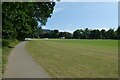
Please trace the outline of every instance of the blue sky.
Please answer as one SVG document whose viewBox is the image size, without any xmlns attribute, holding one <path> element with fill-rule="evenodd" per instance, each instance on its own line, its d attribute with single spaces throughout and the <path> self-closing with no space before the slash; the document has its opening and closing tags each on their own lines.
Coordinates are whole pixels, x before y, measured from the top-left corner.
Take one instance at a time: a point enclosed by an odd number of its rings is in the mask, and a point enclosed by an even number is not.
<svg viewBox="0 0 120 80">
<path fill-rule="evenodd" d="M 57 3 L 54 10 L 54 13 L 53 13 L 51 18 L 49 18 L 47 23 L 45 27 L 44 25 L 43 28 L 48 29 L 53 29 L 51 30 L 57 29 L 61 31 L 67 31 L 72 33 L 74 30 L 79 29 L 83 29 L 87 28 L 92 29 L 106 29 L 106 30 L 110 28 L 117 28 L 118 24 L 118 3 L 116 2 L 59 2 L 61 3 Z"/>
<path fill-rule="evenodd" d="M 118 2 L 120 0 L 59 0 L 62 2 Z M 57 0 L 53 0 L 55 1 Z"/>
</svg>

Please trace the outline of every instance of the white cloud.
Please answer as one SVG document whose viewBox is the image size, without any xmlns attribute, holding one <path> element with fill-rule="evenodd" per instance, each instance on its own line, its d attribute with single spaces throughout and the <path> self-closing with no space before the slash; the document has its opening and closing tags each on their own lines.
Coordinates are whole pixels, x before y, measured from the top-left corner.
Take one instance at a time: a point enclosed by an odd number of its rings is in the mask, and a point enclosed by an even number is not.
<svg viewBox="0 0 120 80">
<path fill-rule="evenodd" d="M 106 31 L 110 29 L 110 28 L 116 30 L 117 30 L 117 27 L 113 27 L 105 28 L 107 27 L 103 27 L 101 28 L 94 28 L 92 29 L 96 29 L 100 30 L 105 29 Z"/>
<path fill-rule="evenodd" d="M 53 13 L 59 12 L 63 10 L 65 8 L 60 7 L 62 8 L 55 8 Z"/>
<path fill-rule="evenodd" d="M 58 7 L 54 9 L 53 13 L 56 13 L 64 10 L 68 8 L 66 7 Z"/>
<path fill-rule="evenodd" d="M 96 29 L 100 30 L 105 29 L 106 31 L 110 29 L 108 28 L 94 28 L 91 30 Z"/>
<path fill-rule="evenodd" d="M 46 26 L 42 26 L 42 29 L 47 29 Z"/>
<path fill-rule="evenodd" d="M 75 31 L 73 30 L 74 31 L 68 30 L 58 30 L 61 32 L 68 32 L 73 33 Z"/>
</svg>

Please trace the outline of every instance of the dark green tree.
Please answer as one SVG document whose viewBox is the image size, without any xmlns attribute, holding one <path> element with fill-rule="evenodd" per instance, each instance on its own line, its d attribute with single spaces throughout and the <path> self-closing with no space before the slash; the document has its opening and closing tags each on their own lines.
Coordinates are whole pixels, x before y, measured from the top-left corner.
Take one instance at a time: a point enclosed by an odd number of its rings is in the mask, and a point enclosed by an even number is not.
<svg viewBox="0 0 120 80">
<path fill-rule="evenodd" d="M 63 37 L 65 37 L 67 39 L 71 39 L 73 37 L 71 33 L 67 32 L 63 32 Z"/>
<path fill-rule="evenodd" d="M 90 33 L 90 38 L 93 39 L 100 39 L 100 31 L 95 29 L 96 30 L 91 30 Z"/>
<path fill-rule="evenodd" d="M 105 29 L 102 29 L 101 32 L 101 39 L 105 39 L 106 37 L 106 33 Z"/>
<path fill-rule="evenodd" d="M 64 33 L 62 32 L 61 31 L 58 35 L 59 38 L 64 37 Z"/>
<path fill-rule="evenodd" d="M 120 38 L 120 26 L 118 26 L 117 32 L 117 36 L 119 40 Z"/>
<path fill-rule="evenodd" d="M 77 30 L 73 32 L 73 38 L 78 39 L 80 39 L 80 30 L 77 29 Z"/>
<path fill-rule="evenodd" d="M 106 38 L 109 39 L 115 39 L 115 34 L 114 29 L 109 29 L 106 33 Z"/>
<path fill-rule="evenodd" d="M 58 38 L 59 31 L 57 30 L 53 30 L 52 37 L 54 38 Z"/>
<path fill-rule="evenodd" d="M 89 39 L 90 31 L 87 27 L 84 31 L 84 37 L 85 39 Z"/>
<path fill-rule="evenodd" d="M 34 34 L 37 30 L 38 20 L 41 24 L 42 25 L 46 25 L 47 19 L 52 16 L 50 15 L 54 12 L 53 11 L 55 4 L 54 2 L 3 2 L 2 5 L 2 16 L 3 22 L 1 23 L 3 23 L 2 27 L 3 31 L 2 30 L 3 36 L 3 38 L 8 39 L 15 39 L 17 38 L 19 40 L 24 40 L 25 37 L 28 37 L 32 35 L 30 34 Z"/>
</svg>

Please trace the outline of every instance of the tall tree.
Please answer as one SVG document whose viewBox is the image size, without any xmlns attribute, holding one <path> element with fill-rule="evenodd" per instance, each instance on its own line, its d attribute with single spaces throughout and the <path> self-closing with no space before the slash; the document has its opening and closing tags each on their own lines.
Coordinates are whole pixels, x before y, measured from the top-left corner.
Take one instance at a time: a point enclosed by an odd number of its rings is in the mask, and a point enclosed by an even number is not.
<svg viewBox="0 0 120 80">
<path fill-rule="evenodd" d="M 64 37 L 65 37 L 63 32 L 60 32 L 58 35 L 59 38 Z"/>
<path fill-rule="evenodd" d="M 120 39 L 120 26 L 118 26 L 117 33 L 118 39 Z"/>
<path fill-rule="evenodd" d="M 80 30 L 77 29 L 77 30 L 73 32 L 73 38 L 78 39 L 80 38 Z"/>
<path fill-rule="evenodd" d="M 106 38 L 109 39 L 114 39 L 115 38 L 115 34 L 114 29 L 109 29 L 106 33 Z"/>
<path fill-rule="evenodd" d="M 71 39 L 73 37 L 71 33 L 67 32 L 63 32 L 63 37 L 65 37 L 67 39 Z"/>
<path fill-rule="evenodd" d="M 48 17 L 51 17 L 51 15 L 53 12 L 53 11 L 55 4 L 54 2 L 3 2 L 2 4 L 2 8 L 3 12 L 2 10 L 3 28 L 3 38 L 9 39 L 13 39 L 18 38 L 16 39 L 22 40 L 26 37 L 29 36 L 35 32 L 35 30 L 37 30 L 38 21 L 42 24 L 40 25 L 45 25 L 47 21 Z"/>
<path fill-rule="evenodd" d="M 100 39 L 100 31 L 95 29 L 96 30 L 91 30 L 90 33 L 90 38 L 93 39 Z"/>
<path fill-rule="evenodd" d="M 57 30 L 53 30 L 53 35 L 52 33 L 53 38 L 58 38 L 59 31 Z"/>
<path fill-rule="evenodd" d="M 106 37 L 106 33 L 105 29 L 102 29 L 101 32 L 101 39 L 105 39 Z"/>
<path fill-rule="evenodd" d="M 89 39 L 90 31 L 87 27 L 84 31 L 84 37 L 85 39 Z"/>
</svg>

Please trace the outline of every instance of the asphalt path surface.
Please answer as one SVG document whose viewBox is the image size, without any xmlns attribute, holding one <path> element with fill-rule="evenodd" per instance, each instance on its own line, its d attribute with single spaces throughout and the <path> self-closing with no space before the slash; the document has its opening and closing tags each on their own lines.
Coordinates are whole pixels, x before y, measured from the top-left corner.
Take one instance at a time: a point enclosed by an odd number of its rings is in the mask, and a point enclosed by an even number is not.
<svg viewBox="0 0 120 80">
<path fill-rule="evenodd" d="M 7 64 L 5 72 L 3 76 L 3 78 L 49 78 L 48 74 L 43 70 L 43 68 L 38 65 L 28 53 L 25 48 L 25 43 L 26 45 L 27 41 L 23 41 L 25 42 L 22 42 L 15 46 L 12 51 L 10 55 L 9 56 L 8 60 L 8 64 Z"/>
</svg>

